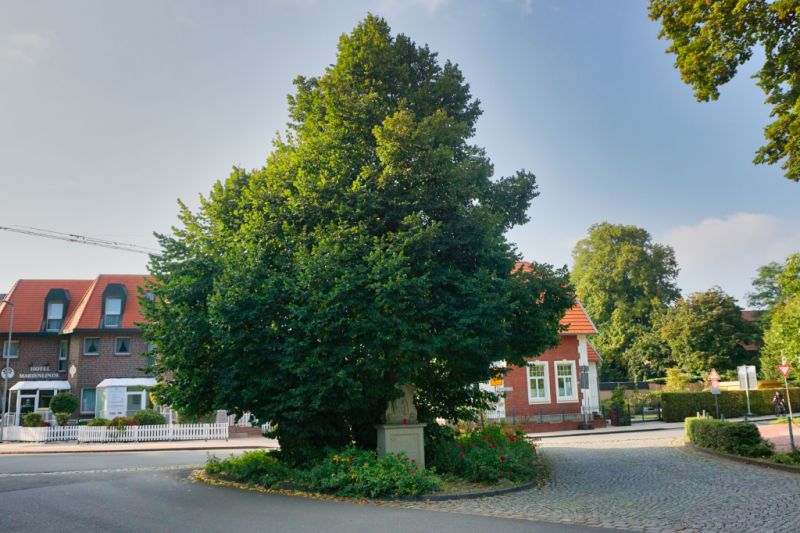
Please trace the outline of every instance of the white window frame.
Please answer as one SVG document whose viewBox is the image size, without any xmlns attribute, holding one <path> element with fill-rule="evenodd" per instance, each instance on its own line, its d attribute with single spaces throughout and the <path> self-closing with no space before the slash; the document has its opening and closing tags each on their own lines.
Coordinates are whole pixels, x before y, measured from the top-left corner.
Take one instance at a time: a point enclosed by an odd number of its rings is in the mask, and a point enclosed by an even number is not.
<svg viewBox="0 0 800 533">
<path fill-rule="evenodd" d="M 64 312 L 65 306 L 64 302 L 60 301 L 53 302 L 48 303 L 46 323 L 45 326 L 46 331 L 59 331 L 63 324 Z M 52 311 L 52 306 L 60 306 L 60 312 L 58 315 L 54 315 Z M 58 321 L 58 327 L 54 328 L 50 328 L 50 321 Z"/>
<path fill-rule="evenodd" d="M 557 403 L 574 403 L 578 402 L 578 389 L 579 383 L 577 382 L 576 363 L 574 360 L 563 360 L 554 362 L 554 378 L 556 381 L 556 395 Z M 566 366 L 566 364 L 570 366 L 571 375 L 569 376 L 572 382 L 572 388 L 573 394 L 569 396 L 561 396 L 559 392 L 559 377 L 558 370 L 559 366 Z"/>
<path fill-rule="evenodd" d="M 18 359 L 20 354 L 21 348 L 20 341 L 16 340 L 10 341 L 11 345 L 7 340 L 3 342 L 3 359 Z M 16 346 L 16 355 L 10 355 L 11 349 L 12 346 Z"/>
<path fill-rule="evenodd" d="M 67 364 L 69 353 L 69 341 L 65 339 L 60 339 L 58 347 L 58 372 L 66 372 L 67 368 Z M 64 352 L 61 348 L 66 344 L 66 349 Z M 62 371 L 62 369 L 62 362 L 64 367 Z"/>
<path fill-rule="evenodd" d="M 114 342 L 114 355 L 118 355 L 122 356 L 131 355 L 132 351 L 132 338 L 128 336 L 122 336 L 118 337 L 115 337 Z M 117 351 L 117 345 L 119 339 L 127 339 L 128 347 L 128 352 L 121 352 Z"/>
<path fill-rule="evenodd" d="M 82 388 L 80 397 L 79 410 L 80 414 L 90 414 L 94 415 L 96 411 L 97 392 L 97 388 L 86 387 L 88 388 Z M 94 402 L 96 408 L 91 411 L 84 411 L 83 408 L 84 404 L 83 399 L 84 395 L 84 391 L 93 390 L 95 393 L 95 398 Z"/>
<path fill-rule="evenodd" d="M 105 328 L 120 328 L 122 323 L 121 319 L 122 315 L 122 298 L 116 297 L 108 297 L 105 302 L 103 324 Z M 109 304 L 111 301 L 115 301 L 119 302 L 119 313 L 109 313 Z M 108 325 L 108 317 L 116 317 L 120 321 L 116 324 Z"/>
<path fill-rule="evenodd" d="M 84 337 L 83 339 L 82 354 L 88 356 L 100 356 L 100 337 Z M 90 339 L 97 339 L 97 352 L 86 352 L 87 342 Z"/>
<path fill-rule="evenodd" d="M 550 383 L 549 374 L 549 366 L 547 361 L 528 361 L 526 368 L 526 380 L 528 395 L 528 404 L 547 404 L 551 403 Z M 544 371 L 544 385 L 545 395 L 543 398 L 533 397 L 532 395 L 531 382 L 531 375 L 528 369 L 533 366 L 543 367 Z"/>
</svg>

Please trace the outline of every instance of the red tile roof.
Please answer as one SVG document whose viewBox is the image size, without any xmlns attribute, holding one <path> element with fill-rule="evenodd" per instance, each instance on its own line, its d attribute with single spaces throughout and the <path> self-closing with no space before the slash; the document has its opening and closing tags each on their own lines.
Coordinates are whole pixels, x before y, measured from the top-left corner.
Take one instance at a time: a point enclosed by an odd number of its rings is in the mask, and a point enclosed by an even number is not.
<svg viewBox="0 0 800 533">
<path fill-rule="evenodd" d="M 49 291 L 53 289 L 65 289 L 69 294 L 70 299 L 66 309 L 68 315 L 74 312 L 87 289 L 92 284 L 91 280 L 32 280 L 24 279 L 16 282 L 5 298 L 14 303 L 14 314 L 13 333 L 38 333 L 42 331 L 45 309 L 45 300 Z M 11 311 L 11 306 L 4 304 L 0 304 L 0 332 L 8 333 Z"/>
<path fill-rule="evenodd" d="M 51 289 L 66 289 L 69 293 L 70 299 L 61 333 L 70 333 L 76 329 L 99 329 L 103 292 L 109 283 L 116 283 L 126 286 L 127 296 L 120 329 L 132 329 L 137 328 L 136 324 L 142 320 L 138 296 L 138 287 L 143 286 L 147 276 L 139 275 L 101 275 L 93 280 L 19 280 L 5 298 L 15 303 L 13 333 L 40 333 L 42 329 L 46 296 Z M 0 332 L 8 332 L 10 313 L 10 306 L 0 303 Z"/>
<path fill-rule="evenodd" d="M 601 360 L 600 356 L 599 355 L 590 343 L 587 343 L 588 361 L 593 362 L 600 362 Z"/>
<path fill-rule="evenodd" d="M 567 326 L 566 330 L 562 331 L 562 335 L 572 335 L 585 334 L 589 335 L 598 333 L 598 331 L 578 299 L 576 298 L 575 304 L 567 311 L 560 321 L 561 325 Z M 526 261 L 516 263 L 514 271 L 520 270 L 527 271 L 531 271 L 531 264 Z"/>
</svg>

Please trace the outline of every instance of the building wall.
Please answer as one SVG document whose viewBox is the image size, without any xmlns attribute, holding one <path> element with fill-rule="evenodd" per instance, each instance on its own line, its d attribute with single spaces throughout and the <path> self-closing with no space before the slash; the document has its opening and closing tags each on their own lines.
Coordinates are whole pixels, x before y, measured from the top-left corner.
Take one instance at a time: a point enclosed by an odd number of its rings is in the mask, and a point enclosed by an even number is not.
<svg viewBox="0 0 800 533">
<path fill-rule="evenodd" d="M 18 336 L 14 335 L 11 340 L 19 341 L 20 353 L 19 358 L 11 359 L 9 365 L 15 372 L 14 378 L 10 379 L 8 383 L 9 389 L 19 381 L 56 380 L 67 380 L 67 371 L 58 373 L 58 359 L 59 341 L 63 338 L 55 335 L 41 336 Z M 32 367 L 49 367 L 48 371 L 32 370 Z M 2 354 L 2 346 L 8 337 L 4 337 L 0 342 L 0 354 Z M 5 358 L 0 358 L 0 366 L 5 367 L 6 362 Z M 0 383 L 0 395 L 3 387 Z M 21 376 L 34 374 L 28 377 Z"/>
<path fill-rule="evenodd" d="M 545 351 L 540 357 L 529 359 L 533 361 L 547 361 L 550 391 L 550 403 L 544 404 L 529 404 L 528 397 L 527 369 L 522 367 L 514 367 L 505 375 L 504 386 L 513 387 L 513 391 L 507 392 L 505 402 L 505 416 L 509 419 L 539 415 L 568 414 L 581 413 L 581 407 L 582 395 L 579 387 L 580 383 L 578 355 L 578 341 L 576 336 L 564 335 L 559 345 L 552 349 Z M 575 384 L 578 394 L 578 401 L 558 403 L 556 397 L 555 361 L 569 360 L 575 361 L 576 369 Z"/>
<path fill-rule="evenodd" d="M 146 365 L 146 360 L 141 354 L 146 353 L 146 345 L 140 333 L 117 332 L 111 333 L 78 333 L 71 335 L 70 344 L 69 367 L 75 366 L 75 373 L 69 377 L 71 392 L 80 398 L 82 388 L 94 388 L 102 381 L 107 378 L 136 377 L 145 377 L 145 373 L 139 370 Z M 95 337 L 100 339 L 99 355 L 87 355 L 83 354 L 84 338 Z M 116 337 L 131 337 L 131 347 L 129 355 L 115 355 Z"/>
</svg>

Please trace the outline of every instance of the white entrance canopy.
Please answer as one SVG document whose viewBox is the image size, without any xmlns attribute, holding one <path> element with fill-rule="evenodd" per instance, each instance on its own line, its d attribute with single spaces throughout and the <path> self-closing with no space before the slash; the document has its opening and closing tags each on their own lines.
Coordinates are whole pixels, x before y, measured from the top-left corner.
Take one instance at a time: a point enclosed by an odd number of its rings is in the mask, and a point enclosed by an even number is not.
<svg viewBox="0 0 800 533">
<path fill-rule="evenodd" d="M 68 381 L 20 381 L 10 388 L 11 391 L 24 390 L 70 390 L 70 385 Z"/>
<path fill-rule="evenodd" d="M 151 377 L 146 378 L 108 378 L 103 380 L 96 386 L 97 388 L 118 387 L 134 387 L 138 386 L 149 387 L 156 385 L 156 379 Z"/>
</svg>

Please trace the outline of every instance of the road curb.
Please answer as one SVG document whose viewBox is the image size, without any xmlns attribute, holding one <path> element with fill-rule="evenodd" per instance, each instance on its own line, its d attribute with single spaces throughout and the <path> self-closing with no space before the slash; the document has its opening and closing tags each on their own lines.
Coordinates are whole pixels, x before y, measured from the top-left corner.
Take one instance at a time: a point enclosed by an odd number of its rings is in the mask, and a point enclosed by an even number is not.
<svg viewBox="0 0 800 533">
<path fill-rule="evenodd" d="M 529 433 L 527 434 L 541 439 L 581 436 L 601 435 L 620 434 L 624 434 L 646 432 L 662 431 L 680 429 L 682 428 L 662 427 L 658 428 L 648 428 L 619 431 L 603 431 L 585 430 L 573 433 L 553 435 L 548 435 L 545 433 Z"/>
<path fill-rule="evenodd" d="M 256 446 L 249 446 L 243 445 L 241 446 L 235 446 L 211 448 L 193 447 L 182 447 L 178 448 L 172 447 L 148 448 L 130 449 L 112 449 L 90 450 L 56 450 L 16 451 L 0 451 L 0 455 L 20 455 L 61 454 L 80 454 L 103 453 L 127 453 L 175 451 L 220 451 L 250 449 L 277 449 L 276 447 Z"/>
<path fill-rule="evenodd" d="M 692 443 L 684 441 L 684 447 L 688 450 L 702 454 L 734 462 L 758 466 L 764 468 L 782 471 L 800 475 L 800 467 L 776 463 L 761 459 L 751 458 L 735 455 L 725 453 L 697 446 Z"/>
</svg>

